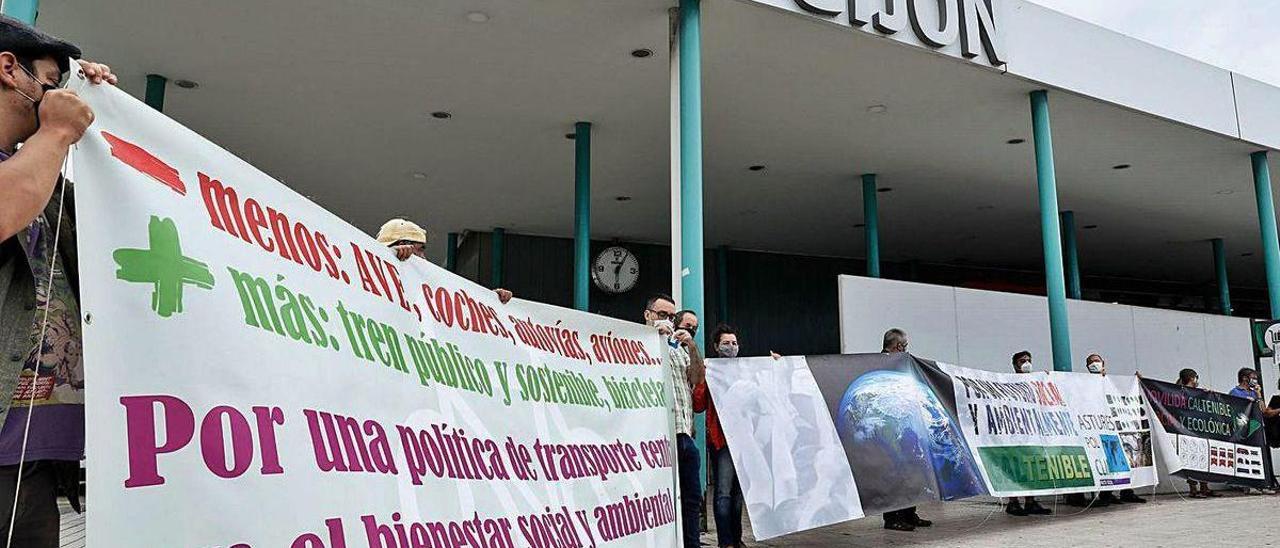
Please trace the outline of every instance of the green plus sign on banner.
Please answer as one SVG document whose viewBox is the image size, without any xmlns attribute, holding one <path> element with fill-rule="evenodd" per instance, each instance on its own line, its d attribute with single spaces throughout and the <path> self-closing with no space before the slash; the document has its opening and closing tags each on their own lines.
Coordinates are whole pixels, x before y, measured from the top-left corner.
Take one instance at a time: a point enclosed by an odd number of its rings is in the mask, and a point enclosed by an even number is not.
<svg viewBox="0 0 1280 548">
<path fill-rule="evenodd" d="M 160 316 L 166 318 L 183 311 L 182 301 L 184 286 L 190 284 L 207 290 L 214 286 L 214 278 L 206 263 L 183 255 L 176 226 L 172 219 L 151 216 L 149 226 L 149 249 L 120 248 L 113 252 L 113 258 L 119 266 L 115 277 L 126 282 L 149 283 L 153 285 L 151 308 Z"/>
</svg>

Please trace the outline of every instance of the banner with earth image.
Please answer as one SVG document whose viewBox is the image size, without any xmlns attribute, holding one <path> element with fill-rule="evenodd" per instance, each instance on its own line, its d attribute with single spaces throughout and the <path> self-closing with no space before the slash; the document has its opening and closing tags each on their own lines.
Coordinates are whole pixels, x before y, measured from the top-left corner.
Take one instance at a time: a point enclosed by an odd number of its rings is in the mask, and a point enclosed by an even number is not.
<svg viewBox="0 0 1280 548">
<path fill-rule="evenodd" d="M 808 356 L 807 361 L 828 405 L 858 487 L 864 513 L 875 514 L 900 509 L 927 502 L 957 500 L 987 493 L 979 469 L 957 419 L 951 379 L 933 363 L 904 353 L 880 354 Z"/>
<path fill-rule="evenodd" d="M 733 458 L 757 540 L 769 538 L 931 502 L 959 500 L 980 495 L 1029 496 L 1114 490 L 1154 485 L 1157 481 L 1149 413 L 1136 378 L 1070 373 L 1003 374 L 936 363 L 903 352 L 770 358 L 717 359 L 708 361 L 708 381 Z"/>
</svg>

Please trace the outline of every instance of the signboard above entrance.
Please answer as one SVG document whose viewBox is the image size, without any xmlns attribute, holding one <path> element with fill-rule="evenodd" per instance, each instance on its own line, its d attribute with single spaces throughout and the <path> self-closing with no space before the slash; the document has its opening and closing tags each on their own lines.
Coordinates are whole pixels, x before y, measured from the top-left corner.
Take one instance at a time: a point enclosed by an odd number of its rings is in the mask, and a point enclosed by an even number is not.
<svg viewBox="0 0 1280 548">
<path fill-rule="evenodd" d="M 984 55 L 989 64 L 997 67 L 1005 64 L 1005 57 L 998 25 L 999 0 L 756 0 L 762 3 L 810 14 L 901 41 L 969 59 Z"/>
</svg>

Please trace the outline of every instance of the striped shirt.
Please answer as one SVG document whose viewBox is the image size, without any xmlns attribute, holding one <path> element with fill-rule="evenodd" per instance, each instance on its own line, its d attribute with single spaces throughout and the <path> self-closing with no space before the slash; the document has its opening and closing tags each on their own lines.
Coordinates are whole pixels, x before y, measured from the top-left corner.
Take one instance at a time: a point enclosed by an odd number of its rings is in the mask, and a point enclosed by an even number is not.
<svg viewBox="0 0 1280 548">
<path fill-rule="evenodd" d="M 675 430 L 677 434 L 694 435 L 693 415 L 691 389 L 686 372 L 691 360 L 688 352 L 683 345 L 672 346 L 667 344 L 667 358 L 663 361 L 667 367 L 673 390 L 672 412 L 674 416 Z"/>
</svg>

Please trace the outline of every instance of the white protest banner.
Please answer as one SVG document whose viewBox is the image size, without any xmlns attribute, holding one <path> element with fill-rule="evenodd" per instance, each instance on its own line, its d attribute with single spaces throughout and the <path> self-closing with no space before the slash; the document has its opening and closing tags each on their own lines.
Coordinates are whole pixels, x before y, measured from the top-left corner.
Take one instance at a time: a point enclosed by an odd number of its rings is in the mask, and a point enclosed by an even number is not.
<svg viewBox="0 0 1280 548">
<path fill-rule="evenodd" d="M 1008 497 L 1087 492 L 1152 485 L 1157 480 L 1150 452 L 1150 430 L 1144 418 L 1133 419 L 1132 413 L 1142 405 L 1135 383 L 1125 383 L 1123 389 L 1102 377 L 1079 373 L 1052 373 L 1004 374 L 939 364 L 954 382 L 957 416 L 992 496 Z M 1135 434 L 1136 457 L 1129 461 L 1120 433 Z M 1107 403 L 1107 394 L 1112 396 L 1112 405 Z"/>
<path fill-rule="evenodd" d="M 89 546 L 220 546 L 240 548 L 331 548 L 676 546 L 678 537 L 673 441 L 661 337 L 648 327 L 520 300 L 503 306 L 492 292 L 416 258 L 401 262 L 386 247 L 234 156 L 110 86 L 89 86 L 79 77 L 72 84 L 98 116 L 73 153 L 85 347 L 88 487 L 95 499 L 88 516 Z"/>
<path fill-rule="evenodd" d="M 1050 372 L 1050 378 L 1057 386 L 1076 418 L 1081 434 L 1085 436 L 1085 446 L 1099 486 L 1102 490 L 1131 488 L 1155 485 L 1158 479 L 1153 452 L 1150 420 L 1138 379 L 1134 376 L 1107 376 L 1085 373 Z"/>
<path fill-rule="evenodd" d="M 760 540 L 859 518 L 863 515 L 853 475 L 823 394 L 809 369 L 804 356 L 778 359 L 763 358 L 716 359 L 708 361 L 707 383 L 718 411 L 743 493 L 755 538 Z"/>
</svg>

